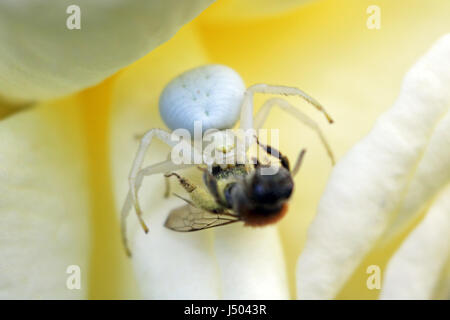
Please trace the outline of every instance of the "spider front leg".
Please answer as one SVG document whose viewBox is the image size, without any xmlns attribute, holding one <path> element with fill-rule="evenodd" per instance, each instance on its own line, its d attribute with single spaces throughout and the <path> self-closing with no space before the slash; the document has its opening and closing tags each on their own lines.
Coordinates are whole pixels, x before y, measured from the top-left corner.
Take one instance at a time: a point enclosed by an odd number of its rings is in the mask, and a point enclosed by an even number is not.
<svg viewBox="0 0 450 320">
<path fill-rule="evenodd" d="M 244 100 L 242 105 L 240 123 L 240 128 L 244 130 L 254 129 L 256 131 L 261 128 L 273 106 L 278 106 L 312 129 L 317 133 L 327 152 L 333 164 L 335 163 L 334 156 L 328 143 L 318 125 L 312 119 L 295 107 L 290 104 L 287 100 L 280 98 L 274 98 L 267 100 L 259 112 L 255 115 L 255 125 L 253 122 L 253 97 L 254 93 L 260 93 L 286 95 L 296 95 L 302 98 L 324 114 L 329 123 L 333 123 L 333 120 L 320 103 L 299 89 L 293 87 L 277 86 L 262 84 L 257 84 L 248 88 L 244 96 Z M 247 146 L 252 143 L 248 143 Z"/>
<path fill-rule="evenodd" d="M 138 218 L 142 227 L 147 234 L 148 228 L 142 218 L 142 213 L 139 202 L 137 194 L 138 194 L 138 190 L 136 181 L 138 173 L 141 169 L 145 154 L 149 147 L 154 136 L 155 136 L 167 144 L 172 147 L 176 144 L 171 139 L 169 133 L 161 129 L 151 129 L 144 134 L 141 139 L 140 144 L 138 149 L 134 160 L 132 166 L 129 176 L 129 186 L 131 194 L 132 201 L 134 205 Z M 158 171 L 153 173 L 159 173 Z M 125 204 L 124 207 L 125 210 Z"/>
<path fill-rule="evenodd" d="M 143 135 L 129 175 L 129 191 L 121 212 L 123 240 L 128 253 L 129 253 L 126 237 L 126 218 L 133 204 L 140 224 L 146 233 L 148 232 L 148 228 L 143 219 L 138 197 L 138 192 L 144 176 L 161 173 L 165 173 L 171 171 L 192 166 L 192 164 L 174 164 L 171 160 L 167 160 L 141 169 L 144 159 L 145 154 L 149 147 L 153 138 L 156 137 L 170 146 L 173 147 L 179 142 L 171 139 L 170 133 L 161 129 L 151 129 Z"/>
<path fill-rule="evenodd" d="M 134 186 L 136 194 L 137 194 L 142 184 L 144 177 L 155 174 L 164 173 L 172 170 L 176 170 L 192 166 L 188 164 L 186 165 L 178 165 L 174 164 L 171 160 L 166 160 L 153 165 L 151 165 L 139 171 L 136 176 Z M 121 226 L 122 240 L 126 251 L 128 256 L 131 256 L 131 252 L 129 248 L 126 234 L 127 230 L 126 225 L 126 219 L 128 215 L 130 210 L 135 203 L 133 200 L 132 190 L 130 189 L 128 193 L 125 201 L 121 211 Z M 145 232 L 148 232 L 148 229 L 142 217 L 142 211 L 136 211 L 137 216 L 140 223 Z"/>
<path fill-rule="evenodd" d="M 310 96 L 301 90 L 295 87 L 279 86 L 264 84 L 256 84 L 251 86 L 246 90 L 242 107 L 241 112 L 241 122 L 240 127 L 245 130 L 253 128 L 253 94 L 258 93 L 270 94 L 299 96 L 312 105 L 318 110 L 321 111 L 329 122 L 329 123 L 333 123 L 331 116 L 326 112 L 324 108 L 320 103 Z"/>
<path fill-rule="evenodd" d="M 262 127 L 268 116 L 272 108 L 277 106 L 304 124 L 317 133 L 333 165 L 335 164 L 335 160 L 334 155 L 329 145 L 329 144 L 322 131 L 315 121 L 313 120 L 297 108 L 295 107 L 286 100 L 281 98 L 271 98 L 265 102 L 261 108 L 255 116 L 254 121 L 254 125 L 256 132 Z"/>
</svg>

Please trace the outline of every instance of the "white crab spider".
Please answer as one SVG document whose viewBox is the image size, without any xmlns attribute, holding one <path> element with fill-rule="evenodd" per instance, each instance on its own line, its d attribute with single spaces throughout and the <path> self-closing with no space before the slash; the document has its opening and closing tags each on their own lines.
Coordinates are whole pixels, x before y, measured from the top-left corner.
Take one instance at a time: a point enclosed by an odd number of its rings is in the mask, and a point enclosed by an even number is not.
<svg viewBox="0 0 450 320">
<path fill-rule="evenodd" d="M 279 86 L 264 84 L 255 84 L 246 89 L 243 81 L 239 74 L 230 68 L 222 65 L 205 65 L 187 71 L 175 78 L 166 86 L 161 95 L 159 103 L 160 113 L 167 126 L 172 130 L 182 128 L 194 133 L 194 121 L 201 121 L 203 130 L 214 129 L 231 129 L 240 117 L 240 129 L 246 130 L 253 129 L 257 131 L 264 123 L 270 111 L 274 106 L 278 106 L 315 131 L 319 136 L 334 165 L 334 158 L 331 150 L 320 129 L 314 121 L 287 101 L 281 98 L 272 98 L 267 100 L 257 114 L 253 118 L 253 94 L 258 93 L 299 96 L 323 113 L 329 122 L 334 122 L 331 118 L 317 101 L 299 89 L 293 87 Z M 122 225 L 122 235 L 125 246 L 128 251 L 126 235 L 126 218 L 133 205 L 139 221 L 146 234 L 149 230 L 142 217 L 142 211 L 139 203 L 138 192 L 145 176 L 173 171 L 193 166 L 197 164 L 174 164 L 169 156 L 167 160 L 142 168 L 145 154 L 154 136 L 173 148 L 178 142 L 171 140 L 171 133 L 162 129 L 151 129 L 143 135 L 129 174 L 129 191 L 121 211 Z M 216 149 L 224 152 L 225 156 L 235 151 L 232 145 L 215 145 Z M 226 134 L 223 130 L 215 133 L 215 135 Z M 193 152 L 199 152 L 194 147 Z"/>
</svg>

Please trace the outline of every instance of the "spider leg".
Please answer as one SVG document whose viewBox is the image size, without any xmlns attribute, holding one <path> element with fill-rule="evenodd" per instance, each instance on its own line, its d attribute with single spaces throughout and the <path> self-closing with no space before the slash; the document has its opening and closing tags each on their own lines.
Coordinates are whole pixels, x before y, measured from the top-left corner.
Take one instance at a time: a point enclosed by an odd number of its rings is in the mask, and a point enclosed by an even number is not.
<svg viewBox="0 0 450 320">
<path fill-rule="evenodd" d="M 172 147 L 176 144 L 170 137 L 170 133 L 161 129 L 151 129 L 144 134 L 141 139 L 140 144 L 133 162 L 131 170 L 128 178 L 129 182 L 129 186 L 134 206 L 140 222 L 145 232 L 147 233 L 148 229 L 141 217 L 141 211 L 138 198 L 137 193 L 136 181 L 138 173 L 141 169 L 144 159 L 144 157 L 149 147 L 154 136 L 155 136 L 167 144 Z"/>
<path fill-rule="evenodd" d="M 297 108 L 295 107 L 286 100 L 281 98 L 271 98 L 265 102 L 259 111 L 255 116 L 254 123 L 256 132 L 262 127 L 268 116 L 270 111 L 273 107 L 277 106 L 294 117 L 301 122 L 316 132 L 325 148 L 330 159 L 333 165 L 335 164 L 335 161 L 333 153 L 322 131 L 315 121 L 313 120 Z"/>
<path fill-rule="evenodd" d="M 160 173 L 164 173 L 173 170 L 183 169 L 192 165 L 177 165 L 173 163 L 169 160 L 166 160 L 144 168 L 137 173 L 134 186 L 136 189 L 136 193 L 138 192 L 142 184 L 144 176 L 147 176 Z M 131 253 L 128 244 L 126 233 L 127 230 L 126 225 L 126 219 L 134 203 L 133 200 L 132 190 L 130 188 L 122 208 L 121 213 L 121 226 L 122 240 L 126 251 L 128 256 L 131 256 Z M 146 232 L 148 231 L 147 227 L 142 217 L 142 212 L 138 206 L 139 210 L 140 211 L 136 211 L 137 216 L 140 223 Z"/>
<path fill-rule="evenodd" d="M 256 93 L 272 94 L 285 95 L 295 95 L 300 97 L 312 105 L 318 110 L 323 113 L 327 120 L 331 123 L 333 123 L 332 119 L 320 103 L 310 96 L 301 90 L 295 87 L 279 86 L 264 84 L 256 84 L 251 86 L 246 90 L 242 107 L 240 121 L 241 121 L 240 128 L 246 130 L 253 128 L 253 95 Z"/>
<path fill-rule="evenodd" d="M 138 196 L 138 191 L 141 185 L 143 177 L 149 175 L 159 173 L 163 173 L 189 166 L 184 164 L 178 165 L 169 160 L 164 161 L 154 165 L 141 169 L 145 155 L 152 141 L 153 137 L 155 137 L 172 147 L 178 144 L 178 141 L 171 140 L 171 134 L 165 130 L 159 129 L 151 129 L 144 134 L 141 138 L 139 147 L 136 154 L 130 171 L 128 180 L 129 182 L 129 191 L 121 212 L 122 218 L 122 232 L 125 228 L 124 222 L 133 204 L 139 221 L 146 234 L 148 232 L 148 228 L 145 223 L 142 217 L 142 211 L 140 207 Z M 124 244 L 126 244 L 126 239 L 125 234 L 123 234 L 124 240 Z M 126 252 L 129 252 L 128 247 Z"/>
<path fill-rule="evenodd" d="M 170 189 L 171 191 L 170 184 L 170 178 L 169 180 L 166 176 L 165 179 L 165 187 L 164 198 L 168 198 L 170 195 Z M 143 134 L 136 134 L 134 135 L 134 139 L 139 141 L 144 137 L 145 133 Z M 171 158 L 171 154 L 169 153 L 167 157 L 167 160 L 170 160 Z"/>
</svg>

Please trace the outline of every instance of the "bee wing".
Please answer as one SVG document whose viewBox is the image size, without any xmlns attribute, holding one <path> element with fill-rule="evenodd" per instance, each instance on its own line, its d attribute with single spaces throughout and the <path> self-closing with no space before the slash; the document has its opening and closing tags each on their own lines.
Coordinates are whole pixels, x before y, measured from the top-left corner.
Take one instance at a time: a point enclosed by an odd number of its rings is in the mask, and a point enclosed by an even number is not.
<svg viewBox="0 0 450 320">
<path fill-rule="evenodd" d="M 165 223 L 165 227 L 178 232 L 188 232 L 197 231 L 224 225 L 240 221 L 239 217 L 228 212 L 220 213 L 215 213 L 203 210 L 188 204 L 172 210 L 171 211 Z"/>
</svg>

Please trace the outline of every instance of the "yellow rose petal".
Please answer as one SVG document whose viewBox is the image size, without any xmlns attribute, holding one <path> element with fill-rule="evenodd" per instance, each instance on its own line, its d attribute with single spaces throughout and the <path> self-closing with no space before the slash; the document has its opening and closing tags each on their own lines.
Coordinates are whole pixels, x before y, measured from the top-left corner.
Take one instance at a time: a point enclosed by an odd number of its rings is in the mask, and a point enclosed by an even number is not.
<svg viewBox="0 0 450 320">
<path fill-rule="evenodd" d="M 447 113 L 437 126 L 426 150 L 409 187 L 407 193 L 393 224 L 389 228 L 383 238 L 384 243 L 388 241 L 403 231 L 408 227 L 408 223 L 415 220 L 420 214 L 424 210 L 429 206 L 431 202 L 435 199 L 450 180 L 450 113 Z"/>
<path fill-rule="evenodd" d="M 300 108 L 318 122 L 328 139 L 337 160 L 369 131 L 377 117 L 393 103 L 398 93 L 402 78 L 415 61 L 430 47 L 433 42 L 450 29 L 450 21 L 447 14 L 450 9 L 450 1 L 398 0 L 394 1 L 384 0 L 378 3 L 381 9 L 381 30 L 368 30 L 366 22 L 370 15 L 365 11 L 374 2 L 367 0 L 325 0 L 311 2 L 283 15 L 252 20 L 243 19 L 232 23 L 218 23 L 206 20 L 209 11 L 222 2 L 217 2 L 201 15 L 201 30 L 205 45 L 213 62 L 226 64 L 239 72 L 247 85 L 262 83 L 296 86 L 310 94 L 324 105 L 336 122 L 331 126 L 309 106 L 296 98 L 288 98 L 292 103 Z M 280 150 L 293 161 L 301 148 L 307 148 L 305 160 L 295 180 L 295 190 L 289 205 L 289 212 L 279 225 L 287 259 L 288 275 L 292 283 L 291 288 L 295 287 L 295 265 L 306 240 L 306 231 L 317 210 L 317 205 L 325 187 L 331 168 L 325 151 L 316 135 L 281 110 L 272 110 L 264 127 L 280 129 Z M 352 287 L 348 296 L 360 297 L 363 292 L 374 297 L 374 291 Z M 268 96 L 259 94 L 255 98 L 256 111 Z"/>
<path fill-rule="evenodd" d="M 289 12 L 302 7 L 303 5 L 313 1 L 314 0 L 285 0 L 281 1 L 271 0 L 247 0 L 243 1 L 239 0 L 221 0 L 215 2 L 205 13 L 202 17 L 202 21 L 208 23 L 219 24 L 228 23 L 236 21 L 254 19 L 272 17 L 280 15 L 284 13 Z"/>
<path fill-rule="evenodd" d="M 307 243 L 298 263 L 297 269 L 298 297 L 305 299 L 330 299 L 336 296 L 339 291 L 355 269 L 392 223 L 398 212 L 406 193 L 434 133 L 439 123 L 450 108 L 450 95 L 447 89 L 450 85 L 450 35 L 445 35 L 416 64 L 406 75 L 399 97 L 393 107 L 379 118 L 371 132 L 342 158 L 333 171 L 325 191 L 319 204 L 318 212 L 308 231 Z"/>
<path fill-rule="evenodd" d="M 67 0 L 58 1 L 48 0 L 36 1 L 27 0 L 23 1 L 0 1 L 0 87 L 0 94 L 6 98 L 19 101 L 24 100 L 47 99 L 68 94 L 98 83 L 121 68 L 133 62 L 172 37 L 180 27 L 191 20 L 210 4 L 213 0 L 168 1 L 146 0 L 115 1 Z M 67 20 L 77 12 L 68 7 L 75 4 L 79 7 L 79 29 L 68 29 Z"/>
<path fill-rule="evenodd" d="M 73 99 L 66 99 L 49 104 L 43 104 L 0 121 L 0 292 L 0 299 L 78 299 L 87 297 L 88 287 L 90 246 L 89 241 L 90 237 L 89 208 L 86 149 L 79 104 Z M 66 285 L 69 276 L 73 275 L 76 269 L 67 269 L 72 265 L 79 266 L 81 273 L 81 289 L 70 290 Z"/>
<path fill-rule="evenodd" d="M 390 261 L 384 274 L 384 277 L 380 299 L 450 299 L 450 198 L 450 185 L 438 196 L 423 221 L 414 229 L 395 254 Z"/>
</svg>

